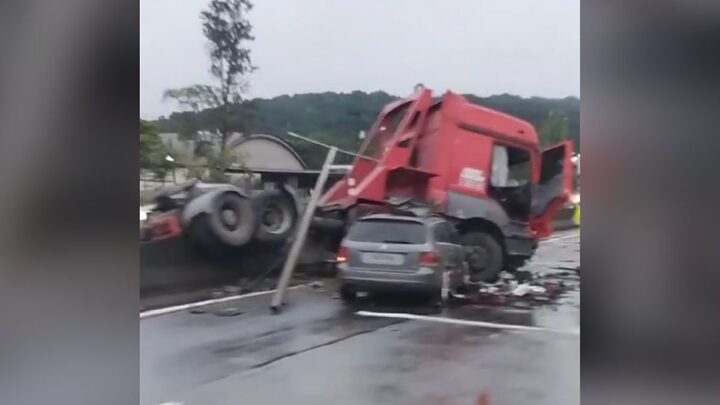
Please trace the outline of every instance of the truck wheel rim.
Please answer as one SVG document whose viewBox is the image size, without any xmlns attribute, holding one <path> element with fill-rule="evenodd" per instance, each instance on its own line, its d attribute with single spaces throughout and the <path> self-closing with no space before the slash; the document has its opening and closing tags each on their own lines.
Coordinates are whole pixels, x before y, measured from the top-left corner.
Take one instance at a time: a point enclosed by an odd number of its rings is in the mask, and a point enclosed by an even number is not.
<svg viewBox="0 0 720 405">
<path fill-rule="evenodd" d="M 263 226 L 268 233 L 277 234 L 285 232 L 289 228 L 291 219 L 290 217 L 290 213 L 281 207 L 275 204 L 269 204 L 263 212 L 261 221 Z"/>
<path fill-rule="evenodd" d="M 485 269 L 487 266 L 488 257 L 487 250 L 480 246 L 469 246 L 466 251 L 468 264 L 471 272 L 477 273 Z"/>
<path fill-rule="evenodd" d="M 221 221 L 224 226 L 229 229 L 233 229 L 237 228 L 238 222 L 238 217 L 233 209 L 229 207 L 224 207 L 221 211 L 221 216 L 220 214 Z"/>
</svg>

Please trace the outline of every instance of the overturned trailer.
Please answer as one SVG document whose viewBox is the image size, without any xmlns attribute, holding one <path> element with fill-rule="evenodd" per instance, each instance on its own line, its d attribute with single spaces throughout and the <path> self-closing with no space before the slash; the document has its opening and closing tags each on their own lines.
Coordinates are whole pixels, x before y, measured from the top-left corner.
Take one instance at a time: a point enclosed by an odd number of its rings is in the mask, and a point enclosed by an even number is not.
<svg viewBox="0 0 720 405">
<path fill-rule="evenodd" d="M 300 214 L 304 209 L 319 171 L 307 169 L 304 162 L 290 146 L 278 138 L 267 135 L 251 135 L 238 145 L 237 152 L 243 156 L 244 165 L 228 168 L 227 173 L 232 182 L 222 184 L 191 182 L 166 189 L 155 196 L 154 203 L 145 215 L 141 212 L 140 240 L 141 268 L 141 293 L 165 290 L 196 288 L 235 280 L 239 277 L 252 277 L 264 274 L 282 262 L 284 244 L 292 234 Z M 330 255 L 318 246 L 310 245 L 303 252 L 301 264 L 323 263 Z M 328 185 L 340 179 L 344 172 L 342 166 L 331 170 Z"/>
</svg>

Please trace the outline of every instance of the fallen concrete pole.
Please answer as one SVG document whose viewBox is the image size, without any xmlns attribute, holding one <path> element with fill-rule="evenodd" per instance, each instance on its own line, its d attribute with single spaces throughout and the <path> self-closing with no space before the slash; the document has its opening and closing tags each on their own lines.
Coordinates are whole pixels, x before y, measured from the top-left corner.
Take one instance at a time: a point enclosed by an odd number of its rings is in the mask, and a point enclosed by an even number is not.
<svg viewBox="0 0 720 405">
<path fill-rule="evenodd" d="M 292 244 L 281 274 L 276 291 L 273 297 L 271 305 L 271 309 L 274 313 L 278 313 L 284 302 L 284 296 L 308 232 L 315 209 L 323 191 L 323 187 L 328 177 L 330 167 L 334 161 L 337 150 L 335 147 L 331 147 L 328 153 L 302 218 L 296 230 Z"/>
</svg>

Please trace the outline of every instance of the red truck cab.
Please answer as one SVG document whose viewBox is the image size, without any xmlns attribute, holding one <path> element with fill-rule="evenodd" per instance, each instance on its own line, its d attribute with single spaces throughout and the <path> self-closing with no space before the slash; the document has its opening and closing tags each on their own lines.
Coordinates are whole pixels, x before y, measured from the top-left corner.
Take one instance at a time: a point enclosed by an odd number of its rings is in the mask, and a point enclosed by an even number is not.
<svg viewBox="0 0 720 405">
<path fill-rule="evenodd" d="M 503 269 L 511 270 L 518 267 L 533 254 L 539 240 L 552 232 L 551 222 L 557 212 L 568 200 L 574 188 L 573 142 L 566 141 L 545 150 L 540 149 L 537 132 L 530 123 L 497 111 L 472 104 L 460 95 L 449 92 L 434 100 L 431 90 L 421 89 L 412 96 L 386 106 L 370 131 L 349 173 L 323 196 L 320 205 L 322 210 L 343 212 L 348 222 L 362 213 L 382 211 L 392 201 L 415 200 L 431 205 L 433 211 L 446 217 L 458 228 L 467 252 L 470 271 L 482 280 L 491 280 Z"/>
</svg>

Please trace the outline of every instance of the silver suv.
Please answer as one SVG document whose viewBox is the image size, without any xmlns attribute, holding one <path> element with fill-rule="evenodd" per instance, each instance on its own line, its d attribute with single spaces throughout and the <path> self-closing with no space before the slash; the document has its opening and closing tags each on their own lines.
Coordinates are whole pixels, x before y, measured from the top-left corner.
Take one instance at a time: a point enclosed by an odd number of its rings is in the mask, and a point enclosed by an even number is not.
<svg viewBox="0 0 720 405">
<path fill-rule="evenodd" d="M 362 218 L 352 225 L 342 243 L 337 256 L 338 275 L 341 282 L 341 296 L 344 301 L 354 300 L 357 291 L 400 290 L 413 290 L 432 294 L 433 299 L 440 301 L 464 285 L 468 273 L 463 249 L 459 243 L 455 228 L 446 220 L 436 217 L 424 218 L 408 216 L 380 215 L 373 215 Z"/>
</svg>

